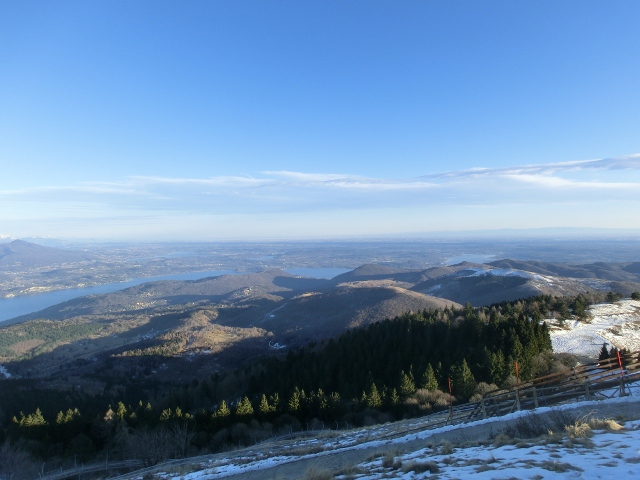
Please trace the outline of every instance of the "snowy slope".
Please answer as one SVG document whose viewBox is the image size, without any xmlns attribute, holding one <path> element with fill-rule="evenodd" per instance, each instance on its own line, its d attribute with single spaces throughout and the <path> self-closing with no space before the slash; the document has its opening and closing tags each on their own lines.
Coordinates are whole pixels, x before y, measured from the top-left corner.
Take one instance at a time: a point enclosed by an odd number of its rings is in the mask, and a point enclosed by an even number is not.
<svg viewBox="0 0 640 480">
<path fill-rule="evenodd" d="M 364 480 L 389 478 L 406 479 L 431 478 L 430 472 L 418 473 L 411 471 L 411 467 L 433 468 L 435 463 L 439 479 L 457 479 L 472 478 L 480 480 L 503 479 L 612 479 L 640 479 L 640 421 L 626 423 L 624 431 L 614 433 L 599 431 L 588 441 L 583 444 L 578 443 L 568 444 L 522 442 L 516 445 L 507 445 L 499 447 L 483 446 L 456 449 L 451 453 L 443 453 L 444 447 L 429 447 L 409 454 L 396 457 L 397 469 L 383 467 L 380 460 L 373 461 L 360 466 L 365 473 L 352 477 Z"/>
<path fill-rule="evenodd" d="M 158 474 L 156 478 L 176 480 L 214 479 L 241 476 L 237 478 L 271 478 L 281 468 L 298 462 L 303 469 L 298 478 L 304 478 L 309 464 L 322 464 L 322 458 L 339 454 L 348 455 L 357 450 L 379 452 L 366 459 L 350 466 L 348 474 L 337 472 L 332 476 L 316 478 L 357 479 L 377 479 L 390 478 L 417 479 L 432 478 L 428 470 L 418 473 L 410 470 L 414 463 L 436 466 L 439 479 L 473 478 L 486 479 L 530 478 L 535 479 L 573 478 L 584 479 L 615 478 L 619 480 L 640 478 L 640 420 L 626 421 L 622 430 L 615 432 L 595 430 L 590 438 L 572 439 L 566 435 L 558 434 L 554 440 L 540 438 L 523 441 L 515 440 L 502 445 L 498 442 L 467 445 L 433 441 L 449 431 L 463 439 L 469 428 L 481 426 L 497 434 L 506 426 L 505 422 L 527 417 L 531 413 L 522 411 L 497 418 L 485 419 L 462 426 L 448 426 L 437 429 L 420 431 L 385 440 L 376 439 L 395 424 L 390 424 L 345 432 L 334 438 L 318 438 L 298 441 L 284 449 L 245 451 L 241 454 L 229 454 L 203 464 L 189 473 L 182 471 L 178 475 L 167 472 Z M 591 401 L 535 410 L 541 414 L 556 414 L 564 412 L 570 417 L 573 410 L 579 407 L 582 412 L 597 409 L 606 402 Z M 631 389 L 631 397 L 617 398 L 606 401 L 608 407 L 638 409 L 639 387 Z M 292 455 L 293 451 L 314 450 L 312 453 Z M 391 454 L 392 462 L 384 463 L 384 453 Z"/>
<path fill-rule="evenodd" d="M 632 300 L 624 300 L 611 304 L 601 304 L 595 305 L 588 311 L 593 315 L 590 323 L 575 321 L 566 321 L 564 328 L 552 323 L 551 336 L 554 353 L 559 353 L 563 352 L 592 357 L 597 357 L 603 343 L 607 343 L 621 349 L 626 348 L 630 351 L 640 351 L 640 301 Z"/>
</svg>

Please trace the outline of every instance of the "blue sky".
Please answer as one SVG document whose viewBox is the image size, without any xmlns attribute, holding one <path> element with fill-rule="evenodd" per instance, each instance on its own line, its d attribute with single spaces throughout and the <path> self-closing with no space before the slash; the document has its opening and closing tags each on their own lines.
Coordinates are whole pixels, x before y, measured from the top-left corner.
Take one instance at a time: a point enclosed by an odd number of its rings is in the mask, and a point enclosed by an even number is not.
<svg viewBox="0 0 640 480">
<path fill-rule="evenodd" d="M 451 231 L 564 227 L 640 228 L 640 34 L 640 2 L 538 1 L 309 2 L 15 1 L 0 2 L 0 234 L 126 240 L 194 240 L 351 237 Z"/>
</svg>

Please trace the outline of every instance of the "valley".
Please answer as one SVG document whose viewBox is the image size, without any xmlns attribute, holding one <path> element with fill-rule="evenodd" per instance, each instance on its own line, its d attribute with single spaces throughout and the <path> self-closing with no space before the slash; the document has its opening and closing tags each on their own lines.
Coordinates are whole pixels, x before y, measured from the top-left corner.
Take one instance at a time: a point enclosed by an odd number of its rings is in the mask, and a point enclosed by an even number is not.
<svg viewBox="0 0 640 480">
<path fill-rule="evenodd" d="M 0 395 L 0 419 L 7 435 L 27 437 L 37 430 L 55 436 L 58 447 L 83 452 L 68 442 L 87 444 L 83 459 L 114 449 L 117 458 L 130 458 L 147 432 L 161 432 L 182 422 L 197 433 L 182 452 L 226 450 L 234 442 L 245 444 L 274 430 L 293 430 L 329 422 L 363 426 L 437 412 L 451 401 L 459 403 L 515 381 L 513 363 L 518 360 L 523 378 L 566 369 L 577 359 L 594 358 L 605 341 L 609 347 L 638 349 L 636 329 L 640 319 L 640 276 L 637 262 L 599 262 L 579 264 L 503 259 L 484 263 L 462 262 L 410 268 L 400 262 L 365 263 L 348 270 L 339 266 L 275 268 L 271 265 L 189 280 L 168 279 L 139 283 L 117 291 L 74 298 L 0 324 L 0 380 L 6 388 Z M 300 275 L 320 267 L 339 274 L 326 279 Z M 73 408 L 87 415 L 61 430 L 60 418 L 73 418 Z M 39 454 L 68 466 L 68 458 L 65 453 Z M 127 426 L 131 439 L 118 437 L 116 425 Z M 452 397 L 446 392 L 447 378 L 453 378 Z M 272 262 L 275 256 L 261 256 L 259 262 Z M 117 409 L 119 421 L 110 421 Z"/>
<path fill-rule="evenodd" d="M 166 358 L 182 363 L 203 357 L 212 359 L 205 370 L 209 374 L 235 366 L 236 358 L 250 359 L 337 336 L 346 331 L 410 312 L 445 308 L 460 309 L 462 305 L 483 306 L 540 295 L 567 297 L 590 293 L 603 295 L 610 290 L 627 296 L 640 289 L 640 271 L 637 263 L 602 263 L 579 265 L 556 264 L 536 261 L 497 260 L 487 264 L 465 262 L 422 269 L 410 269 L 378 264 L 366 264 L 330 279 L 304 277 L 276 269 L 267 269 L 260 272 L 217 276 L 185 281 L 167 280 L 144 283 L 114 292 L 77 298 L 5 322 L 0 332 L 0 362 L 13 376 L 45 377 L 72 370 L 92 377 L 92 372 L 104 371 L 105 362 Z"/>
</svg>

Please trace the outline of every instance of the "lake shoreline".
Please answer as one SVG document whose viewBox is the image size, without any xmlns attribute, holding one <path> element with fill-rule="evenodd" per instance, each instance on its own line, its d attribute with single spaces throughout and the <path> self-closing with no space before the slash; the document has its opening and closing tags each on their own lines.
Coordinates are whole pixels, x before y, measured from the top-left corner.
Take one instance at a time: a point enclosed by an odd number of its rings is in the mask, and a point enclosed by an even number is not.
<svg viewBox="0 0 640 480">
<path fill-rule="evenodd" d="M 208 270 L 210 271 L 193 272 L 132 279 L 127 281 L 102 284 L 73 288 L 65 288 L 37 293 L 0 298 L 0 328 L 7 322 L 19 317 L 33 313 L 70 300 L 90 295 L 98 295 L 110 293 L 147 283 L 162 281 L 191 281 L 224 275 L 238 275 L 248 273 L 229 270 Z M 283 269 L 290 274 L 301 276 L 308 276 L 312 278 L 331 278 L 352 269 L 330 267 L 310 268 L 297 268 Z"/>
</svg>

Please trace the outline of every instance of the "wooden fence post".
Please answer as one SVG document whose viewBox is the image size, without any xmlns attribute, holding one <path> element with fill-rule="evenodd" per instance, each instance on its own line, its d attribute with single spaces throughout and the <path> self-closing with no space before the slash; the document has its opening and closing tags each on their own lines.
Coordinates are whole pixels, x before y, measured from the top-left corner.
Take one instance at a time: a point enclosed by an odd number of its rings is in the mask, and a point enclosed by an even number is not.
<svg viewBox="0 0 640 480">
<path fill-rule="evenodd" d="M 588 401 L 591 398 L 589 386 L 589 380 L 588 377 L 585 381 L 585 397 Z"/>
</svg>

